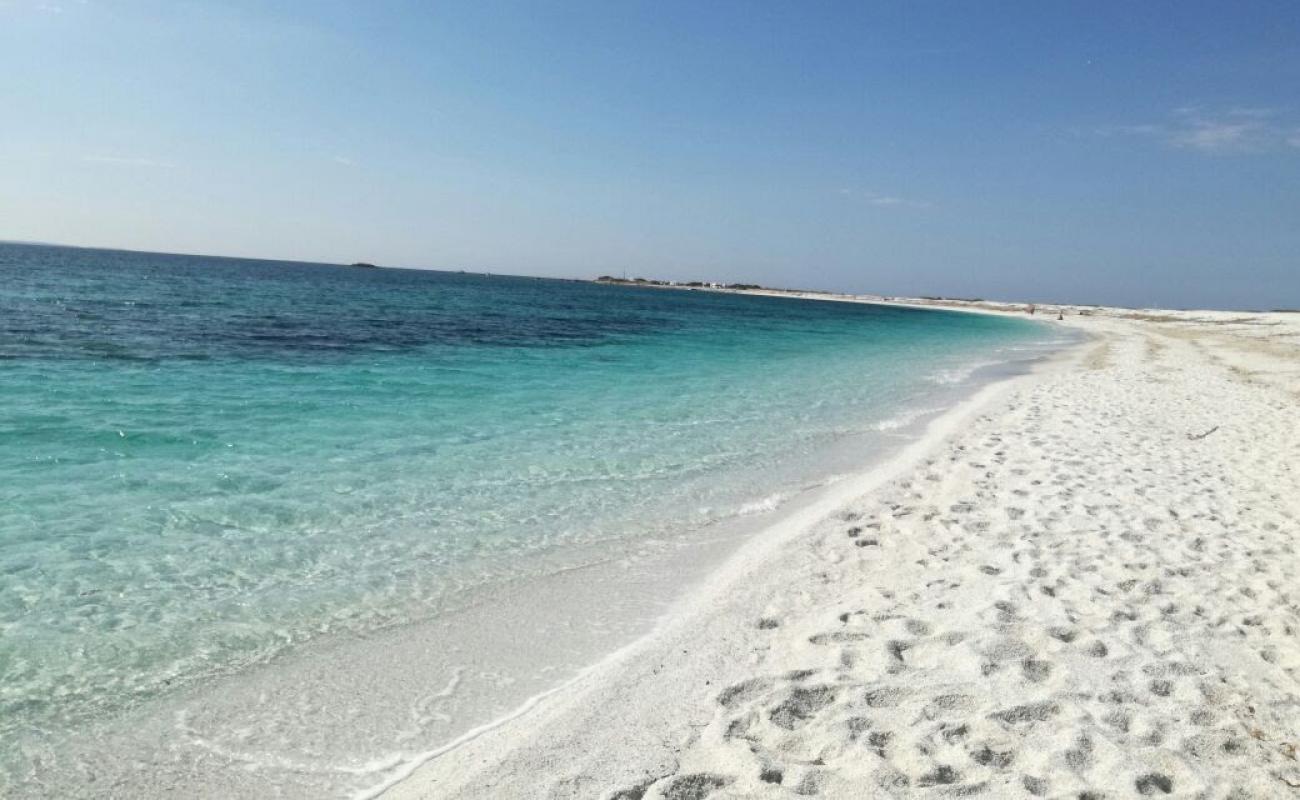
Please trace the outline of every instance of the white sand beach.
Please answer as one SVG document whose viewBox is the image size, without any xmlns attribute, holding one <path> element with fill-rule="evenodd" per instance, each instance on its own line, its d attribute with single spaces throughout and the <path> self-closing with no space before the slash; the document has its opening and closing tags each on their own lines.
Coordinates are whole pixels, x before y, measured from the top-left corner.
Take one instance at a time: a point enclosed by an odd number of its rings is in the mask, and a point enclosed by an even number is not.
<svg viewBox="0 0 1300 800">
<path fill-rule="evenodd" d="M 1300 314 L 1151 312 L 1065 307 L 1063 323 L 1091 334 L 1091 341 L 1033 373 L 997 384 L 934 422 L 926 436 L 886 465 L 843 483 L 820 504 L 755 537 L 697 593 L 683 601 L 656 631 L 504 719 L 426 757 L 384 798 L 602 798 L 606 800 L 687 800 L 760 797 L 1300 798 Z M 974 310 L 1019 313 L 1024 306 L 983 304 Z"/>
<path fill-rule="evenodd" d="M 1125 800 L 1300 800 L 1300 0 L 1252 2 L 305 2 L 0 0 L 0 661 L 0 800 Z"/>
</svg>

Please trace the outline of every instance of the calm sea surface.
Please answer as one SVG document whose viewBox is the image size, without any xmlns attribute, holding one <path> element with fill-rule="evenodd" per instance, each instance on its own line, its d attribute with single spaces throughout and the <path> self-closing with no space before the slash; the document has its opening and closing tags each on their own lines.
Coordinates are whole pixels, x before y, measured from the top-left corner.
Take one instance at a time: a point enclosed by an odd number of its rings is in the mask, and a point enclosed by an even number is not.
<svg viewBox="0 0 1300 800">
<path fill-rule="evenodd" d="M 922 414 L 943 407 L 982 368 L 1039 354 L 1053 331 L 1019 320 L 853 304 L 617 287 L 548 280 L 0 244 L 0 750 L 8 776 L 33 774 L 25 746 L 276 658 L 319 638 L 356 636 L 433 617 L 457 593 L 534 573 L 563 549 L 687 532 L 766 510 L 854 465 L 825 455 L 848 440 L 875 447 Z"/>
</svg>

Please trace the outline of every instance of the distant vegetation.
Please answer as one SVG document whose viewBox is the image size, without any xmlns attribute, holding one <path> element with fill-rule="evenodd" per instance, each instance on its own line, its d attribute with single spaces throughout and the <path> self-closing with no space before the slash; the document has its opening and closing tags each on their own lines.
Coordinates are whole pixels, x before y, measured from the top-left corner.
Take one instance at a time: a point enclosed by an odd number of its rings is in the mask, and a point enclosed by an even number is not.
<svg viewBox="0 0 1300 800">
<path fill-rule="evenodd" d="M 763 289 L 762 285 L 743 283 L 727 283 L 696 281 L 683 282 L 654 279 L 648 279 L 640 277 L 624 278 L 606 275 L 596 277 L 595 282 L 628 285 L 657 286 L 691 288 L 706 288 L 740 290 L 754 290 Z"/>
</svg>

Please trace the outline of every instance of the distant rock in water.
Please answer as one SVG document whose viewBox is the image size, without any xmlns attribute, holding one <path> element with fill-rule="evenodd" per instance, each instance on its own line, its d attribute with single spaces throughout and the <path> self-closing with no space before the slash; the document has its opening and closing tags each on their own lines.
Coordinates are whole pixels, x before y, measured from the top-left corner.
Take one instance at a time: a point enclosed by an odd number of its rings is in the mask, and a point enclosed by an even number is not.
<svg viewBox="0 0 1300 800">
<path fill-rule="evenodd" d="M 350 266 L 358 268 L 363 268 L 376 269 L 380 267 L 372 263 L 364 262 L 353 262 Z"/>
</svg>

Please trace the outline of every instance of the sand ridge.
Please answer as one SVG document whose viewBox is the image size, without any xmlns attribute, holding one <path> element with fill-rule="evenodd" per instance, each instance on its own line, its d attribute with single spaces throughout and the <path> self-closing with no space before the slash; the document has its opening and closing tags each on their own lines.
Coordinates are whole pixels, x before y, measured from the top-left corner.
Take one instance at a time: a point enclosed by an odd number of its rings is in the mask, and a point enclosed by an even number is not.
<svg viewBox="0 0 1300 800">
<path fill-rule="evenodd" d="M 778 544 L 668 632 L 629 652 L 568 695 L 426 765 L 385 797 L 591 798 L 642 800 L 761 797 L 1300 798 L 1300 473 L 1300 407 L 1290 385 L 1288 343 L 1195 320 L 1170 323 L 1096 314 L 1070 321 L 1097 336 L 1068 365 L 1011 385 L 911 468 Z M 1234 360 L 1243 351 L 1259 356 L 1247 370 Z"/>
</svg>

